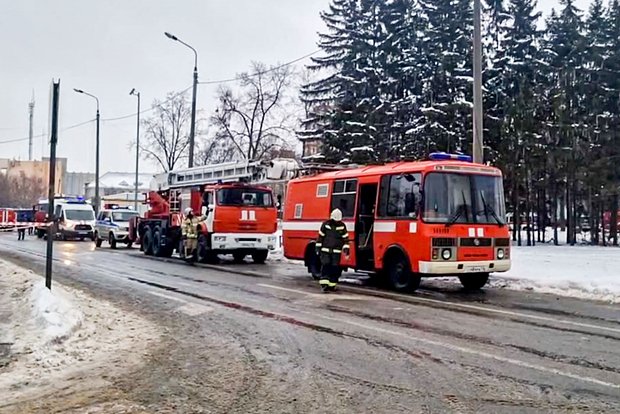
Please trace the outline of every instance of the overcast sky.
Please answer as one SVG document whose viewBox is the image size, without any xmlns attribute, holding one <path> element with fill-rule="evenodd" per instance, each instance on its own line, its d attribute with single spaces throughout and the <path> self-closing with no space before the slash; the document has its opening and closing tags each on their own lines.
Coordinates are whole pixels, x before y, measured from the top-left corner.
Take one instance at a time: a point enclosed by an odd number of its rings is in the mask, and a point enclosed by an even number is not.
<svg viewBox="0 0 620 414">
<path fill-rule="evenodd" d="M 1 144 L 1 142 L 28 137 L 28 106 L 33 90 L 35 95 L 35 136 L 48 130 L 49 91 L 52 78 L 61 79 L 60 126 L 58 156 L 67 157 L 69 171 L 94 171 L 95 123 L 65 131 L 61 129 L 95 118 L 95 101 L 72 91 L 77 87 L 98 96 L 101 102 L 102 119 L 132 114 L 136 109 L 136 98 L 128 95 L 133 87 L 141 92 L 143 109 L 148 108 L 153 100 L 165 97 L 167 92 L 183 90 L 192 83 L 193 55 L 190 50 L 166 38 L 162 33 L 168 30 L 196 48 L 199 54 L 199 75 L 201 81 L 227 79 L 248 68 L 252 60 L 273 64 L 290 61 L 316 50 L 317 32 L 324 28 L 318 13 L 327 7 L 329 0 L 58 0 L 4 0 L 0 18 L 0 157 L 28 159 L 28 141 Z M 134 171 L 134 156 L 128 148 L 129 142 L 135 139 L 135 118 L 101 123 L 101 171 Z M 215 86 L 203 85 L 198 88 L 198 108 L 210 112 L 214 106 Z M 34 138 L 34 157 L 39 158 L 48 153 L 47 138 Z M 539 0 L 540 8 L 546 13 L 558 4 L 558 0 Z M 577 0 L 576 4 L 585 10 L 591 1 Z M 156 167 L 143 161 L 144 170 L 156 171 Z"/>
</svg>

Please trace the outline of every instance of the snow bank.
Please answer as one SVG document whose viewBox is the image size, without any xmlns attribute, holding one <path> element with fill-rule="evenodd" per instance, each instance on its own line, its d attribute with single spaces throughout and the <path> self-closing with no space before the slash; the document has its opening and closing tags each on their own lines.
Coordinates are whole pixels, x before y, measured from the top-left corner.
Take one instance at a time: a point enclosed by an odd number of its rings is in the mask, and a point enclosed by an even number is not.
<svg viewBox="0 0 620 414">
<path fill-rule="evenodd" d="M 51 291 L 45 287 L 44 281 L 38 281 L 33 285 L 30 296 L 32 316 L 40 333 L 45 341 L 45 342 L 60 341 L 67 339 L 78 329 L 82 322 L 83 316 L 82 312 L 73 304 L 65 292 L 60 289 L 55 289 Z"/>
<path fill-rule="evenodd" d="M 614 303 L 620 303 L 620 249 L 609 247 L 587 246 L 566 246 L 539 245 L 531 247 L 512 247 L 512 268 L 508 273 L 496 274 L 494 285 L 519 290 L 533 290 L 561 295 L 608 301 Z"/>
</svg>

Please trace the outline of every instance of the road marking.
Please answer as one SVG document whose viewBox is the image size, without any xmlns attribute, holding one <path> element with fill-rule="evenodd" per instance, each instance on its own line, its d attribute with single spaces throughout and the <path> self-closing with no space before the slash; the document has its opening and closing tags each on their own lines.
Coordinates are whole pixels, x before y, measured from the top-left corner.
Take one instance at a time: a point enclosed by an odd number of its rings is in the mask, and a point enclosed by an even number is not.
<svg viewBox="0 0 620 414">
<path fill-rule="evenodd" d="M 162 293 L 155 291 L 148 290 L 148 293 L 152 295 L 171 300 L 186 304 L 189 304 L 189 302 L 183 299 L 175 297 Z"/>
<path fill-rule="evenodd" d="M 215 311 L 214 308 L 207 306 L 194 303 L 188 303 L 176 309 L 177 310 L 189 316 L 196 316 Z"/>
<path fill-rule="evenodd" d="M 400 332 L 372 326 L 352 321 L 335 318 L 305 311 L 299 311 L 300 313 L 316 317 L 335 322 L 343 323 L 365 329 L 406 338 L 418 342 L 433 346 L 440 347 L 454 351 L 491 359 L 525 368 L 531 369 L 564 377 L 579 381 L 587 382 L 598 385 L 616 389 L 620 389 L 620 384 L 616 384 L 603 381 L 595 378 L 580 375 L 523 361 L 469 348 L 437 341 L 416 337 Z"/>
<path fill-rule="evenodd" d="M 301 294 L 309 296 L 318 296 L 322 297 L 326 296 L 324 294 L 314 293 L 299 290 L 287 288 L 282 287 L 273 285 L 265 284 L 257 284 L 257 286 L 259 286 L 277 290 L 286 291 L 288 292 Z"/>
</svg>

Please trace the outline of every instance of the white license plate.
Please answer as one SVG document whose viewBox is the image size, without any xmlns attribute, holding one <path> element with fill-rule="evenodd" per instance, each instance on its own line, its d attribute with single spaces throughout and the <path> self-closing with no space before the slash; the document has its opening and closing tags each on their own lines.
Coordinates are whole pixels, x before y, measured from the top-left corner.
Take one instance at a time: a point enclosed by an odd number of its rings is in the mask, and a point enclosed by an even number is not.
<svg viewBox="0 0 620 414">
<path fill-rule="evenodd" d="M 241 246 L 244 247 L 254 247 L 254 244 L 252 243 L 241 243 Z"/>
<path fill-rule="evenodd" d="M 480 273 L 485 272 L 485 267 L 481 266 L 468 266 L 467 268 L 466 266 L 466 271 L 472 273 Z"/>
</svg>

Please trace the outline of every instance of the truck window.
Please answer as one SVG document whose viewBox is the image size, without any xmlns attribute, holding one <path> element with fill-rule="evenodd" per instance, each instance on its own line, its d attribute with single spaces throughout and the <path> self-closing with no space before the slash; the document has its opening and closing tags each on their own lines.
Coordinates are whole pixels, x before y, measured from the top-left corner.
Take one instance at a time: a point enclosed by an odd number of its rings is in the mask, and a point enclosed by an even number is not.
<svg viewBox="0 0 620 414">
<path fill-rule="evenodd" d="M 217 201 L 219 206 L 244 206 L 267 207 L 273 207 L 274 204 L 271 192 L 266 190 L 247 188 L 231 188 L 227 189 L 222 189 L 217 191 Z"/>
<path fill-rule="evenodd" d="M 421 198 L 421 174 L 417 173 L 408 173 L 404 174 L 397 174 L 382 177 L 381 184 L 380 206 L 378 212 L 378 217 L 411 218 L 416 218 L 419 211 L 419 206 Z"/>
<path fill-rule="evenodd" d="M 66 220 L 81 221 L 91 221 L 95 220 L 94 213 L 92 210 L 77 210 L 65 209 L 64 211 Z"/>
<path fill-rule="evenodd" d="M 357 179 L 351 179 L 347 180 L 339 180 L 334 182 L 331 205 L 331 210 L 337 208 L 341 210 L 344 218 L 350 218 L 354 217 L 357 186 Z"/>
</svg>

